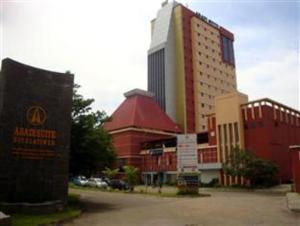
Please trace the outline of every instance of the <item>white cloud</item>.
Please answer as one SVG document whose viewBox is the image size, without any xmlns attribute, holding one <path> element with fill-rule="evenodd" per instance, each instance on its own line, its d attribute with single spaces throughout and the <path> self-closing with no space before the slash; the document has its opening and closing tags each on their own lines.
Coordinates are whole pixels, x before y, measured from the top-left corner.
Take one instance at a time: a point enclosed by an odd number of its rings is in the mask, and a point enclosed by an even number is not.
<svg viewBox="0 0 300 226">
<path fill-rule="evenodd" d="M 147 50 L 150 44 L 150 21 L 155 17 L 162 0 L 148 1 L 140 1 L 136 0 L 122 1 L 35 1 L 4 1 L 3 32 L 3 46 L 1 58 L 9 57 L 30 65 L 56 71 L 62 71 L 71 70 L 75 75 L 75 82 L 82 85 L 81 92 L 84 96 L 96 99 L 94 108 L 106 111 L 110 113 L 122 102 L 124 92 L 137 87 L 146 89 L 147 73 Z"/>
<path fill-rule="evenodd" d="M 290 52 L 283 55 L 281 59 L 270 56 L 264 61 L 247 68 L 238 71 L 238 82 L 239 90 L 249 95 L 250 99 L 259 99 L 264 97 L 268 97 L 275 100 L 297 109 L 299 109 L 299 61 L 297 53 Z"/>
<path fill-rule="evenodd" d="M 235 44 L 237 67 L 237 76 L 238 86 L 241 91 L 249 95 L 250 99 L 259 99 L 264 97 L 268 97 L 299 110 L 300 104 L 299 81 L 299 40 L 293 37 L 287 37 L 286 33 L 282 33 L 279 27 L 265 27 L 261 24 L 250 27 L 246 27 L 240 26 L 235 28 L 236 39 Z"/>
<path fill-rule="evenodd" d="M 51 70 L 63 72 L 70 69 L 75 75 L 75 81 L 82 86 L 81 93 L 86 97 L 95 99 L 94 108 L 112 113 L 122 101 L 124 92 L 136 87 L 146 89 L 147 73 L 147 50 L 150 44 L 150 22 L 156 15 L 162 0 L 153 0 L 149 1 L 131 0 L 98 1 L 90 0 L 81 1 L 55 0 L 16 0 L 6 1 L 0 0 L 3 5 L 3 14 L 1 20 L 3 27 L 3 45 L 0 51 L 0 59 L 9 57 L 27 64 Z M 297 108 L 297 83 L 299 68 L 298 55 L 285 50 L 284 40 L 279 41 L 269 37 L 274 37 L 274 32 L 270 28 L 260 27 L 244 27 L 233 30 L 236 37 L 236 49 L 238 85 L 242 91 L 248 93 L 251 99 L 267 96 Z M 263 49 L 253 47 L 264 39 L 270 44 Z M 184 6 L 186 2 L 192 2 L 195 6 L 197 1 L 180 1 Z M 247 67 L 242 64 L 248 61 Z M 227 27 L 227 23 L 222 25 Z"/>
</svg>

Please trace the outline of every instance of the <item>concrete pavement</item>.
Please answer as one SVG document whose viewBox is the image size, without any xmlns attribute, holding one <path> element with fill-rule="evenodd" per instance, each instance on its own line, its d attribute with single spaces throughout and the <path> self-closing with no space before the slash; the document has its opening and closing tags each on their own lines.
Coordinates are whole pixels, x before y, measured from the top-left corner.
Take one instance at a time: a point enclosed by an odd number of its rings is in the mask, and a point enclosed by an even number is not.
<svg viewBox="0 0 300 226">
<path fill-rule="evenodd" d="M 300 212 L 300 195 L 297 193 L 292 193 L 292 192 L 287 194 L 287 198 L 288 208 L 293 211 Z"/>
<path fill-rule="evenodd" d="M 216 226 L 220 225 L 225 226 L 300 226 L 300 214 L 292 212 L 288 209 L 285 195 L 273 194 L 266 194 L 251 192 L 210 192 L 211 197 L 188 198 L 166 198 L 147 195 L 129 194 L 95 191 L 71 190 L 74 192 L 81 194 L 81 198 L 86 206 L 86 211 L 78 218 L 63 225 L 66 226 L 99 226 L 103 225 L 108 226 Z"/>
</svg>

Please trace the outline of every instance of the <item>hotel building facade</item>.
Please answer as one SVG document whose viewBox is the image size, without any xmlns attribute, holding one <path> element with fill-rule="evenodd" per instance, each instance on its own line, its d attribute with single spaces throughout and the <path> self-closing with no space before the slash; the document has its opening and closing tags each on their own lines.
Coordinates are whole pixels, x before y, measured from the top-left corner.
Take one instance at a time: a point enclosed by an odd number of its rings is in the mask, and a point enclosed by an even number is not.
<svg viewBox="0 0 300 226">
<path fill-rule="evenodd" d="M 170 3 L 164 2 L 155 19 L 151 21 L 151 43 L 148 52 L 148 91 L 155 93 L 155 99 L 164 111 L 185 131 L 191 133 L 207 131 L 205 115 L 215 111 L 214 100 L 216 96 L 235 91 L 237 87 L 233 44 L 234 40 L 234 35 L 230 32 L 204 16 L 187 8 L 182 5 L 175 2 Z"/>
<path fill-rule="evenodd" d="M 231 152 L 236 146 L 248 150 L 258 157 L 275 163 L 279 168 L 278 181 L 287 182 L 300 178 L 297 168 L 300 163 L 300 154 L 291 154 L 290 147 L 300 147 L 300 112 L 287 106 L 267 98 L 253 101 L 249 101 L 247 95 L 237 91 L 233 45 L 234 37 L 232 33 L 203 16 L 190 10 L 175 2 L 169 3 L 165 2 L 152 23 L 152 33 L 151 44 L 148 54 L 148 91 L 136 89 L 125 93 L 125 100 L 112 115 L 112 122 L 105 123 L 104 127 L 113 137 L 113 143 L 116 149 L 118 157 L 116 167 L 121 167 L 129 164 L 139 168 L 143 180 L 154 184 L 162 174 L 164 182 L 175 183 L 177 176 L 177 142 L 176 135 L 184 133 L 197 133 L 197 153 L 198 169 L 201 174 L 201 182 L 208 183 L 214 179 L 218 179 L 220 183 L 225 185 L 242 184 L 246 183 L 244 178 L 227 176 L 223 173 L 222 164 L 226 162 Z"/>
</svg>

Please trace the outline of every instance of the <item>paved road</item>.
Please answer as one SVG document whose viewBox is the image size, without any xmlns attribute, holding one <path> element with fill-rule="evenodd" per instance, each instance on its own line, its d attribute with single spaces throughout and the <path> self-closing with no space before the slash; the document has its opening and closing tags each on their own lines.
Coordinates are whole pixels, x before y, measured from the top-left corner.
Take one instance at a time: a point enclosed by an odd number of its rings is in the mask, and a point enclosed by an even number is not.
<svg viewBox="0 0 300 226">
<path fill-rule="evenodd" d="M 190 198 L 165 198 L 147 195 L 131 194 L 115 193 L 91 191 L 72 190 L 72 192 L 80 193 L 82 199 L 86 205 L 86 211 L 78 218 L 65 224 L 65 226 L 165 226 L 266 226 L 300 226 L 300 213 L 293 213 L 288 210 L 285 195 L 265 194 L 250 192 L 211 192 L 212 197 Z"/>
</svg>

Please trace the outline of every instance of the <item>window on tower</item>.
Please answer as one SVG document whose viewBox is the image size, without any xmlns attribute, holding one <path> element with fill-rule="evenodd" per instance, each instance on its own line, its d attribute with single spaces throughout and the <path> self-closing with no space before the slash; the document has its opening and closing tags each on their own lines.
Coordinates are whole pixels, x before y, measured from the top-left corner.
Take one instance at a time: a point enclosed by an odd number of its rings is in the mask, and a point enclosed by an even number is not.
<svg viewBox="0 0 300 226">
<path fill-rule="evenodd" d="M 226 37 L 227 36 L 221 35 L 222 49 L 222 55 L 223 61 L 224 61 L 230 64 L 234 65 L 235 63 L 234 56 L 233 41 Z"/>
</svg>

